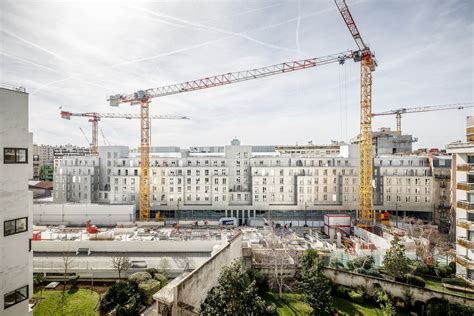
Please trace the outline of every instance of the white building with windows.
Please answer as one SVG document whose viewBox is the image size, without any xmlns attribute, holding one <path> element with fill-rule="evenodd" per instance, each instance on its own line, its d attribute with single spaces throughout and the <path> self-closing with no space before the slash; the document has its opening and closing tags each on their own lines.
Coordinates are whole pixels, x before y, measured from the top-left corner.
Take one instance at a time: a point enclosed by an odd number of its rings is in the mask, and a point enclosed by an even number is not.
<svg viewBox="0 0 474 316">
<path fill-rule="evenodd" d="M 32 296 L 33 286 L 31 241 L 32 229 L 32 193 L 28 191 L 28 180 L 32 175 L 32 135 L 28 130 L 28 94 L 22 89 L 0 88 L 0 223 L 0 315 L 10 315 L 14 316 L 29 315 L 28 299 Z"/>
<path fill-rule="evenodd" d="M 474 116 L 467 117 L 467 128 L 466 132 L 467 138 L 467 142 L 459 142 L 448 144 L 448 152 L 453 153 L 452 178 L 452 194 L 451 199 L 455 208 L 456 232 L 456 274 L 460 277 L 464 278 L 474 284 Z"/>
<path fill-rule="evenodd" d="M 235 139 L 228 145 L 221 147 L 192 147 L 186 150 L 175 147 L 152 147 L 150 160 L 152 219 L 159 210 L 161 217 L 172 219 L 217 219 L 223 217 L 237 217 L 242 225 L 250 219 L 270 216 L 276 220 L 300 220 L 306 218 L 321 222 L 326 212 L 354 212 L 358 207 L 358 145 L 338 144 L 339 149 L 335 149 L 332 143 L 326 152 L 320 145 L 314 150 L 305 144 L 303 153 L 292 146 L 289 150 L 282 146 L 256 146 L 242 145 Z M 139 209 L 139 178 L 140 174 L 139 155 L 122 146 L 99 147 L 99 157 L 64 157 L 55 169 L 54 184 L 54 201 L 58 203 L 75 202 L 94 202 L 116 204 L 135 204 Z M 374 195 L 376 210 L 399 211 L 399 215 L 413 215 L 430 220 L 433 212 L 433 176 L 428 157 L 409 154 L 399 154 L 374 157 L 374 173 L 376 188 Z"/>
</svg>

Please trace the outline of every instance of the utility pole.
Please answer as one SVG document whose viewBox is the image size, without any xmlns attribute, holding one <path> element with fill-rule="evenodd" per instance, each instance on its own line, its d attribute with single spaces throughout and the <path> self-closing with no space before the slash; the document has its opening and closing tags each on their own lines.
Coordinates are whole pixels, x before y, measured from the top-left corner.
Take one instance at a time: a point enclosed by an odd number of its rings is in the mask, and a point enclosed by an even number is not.
<svg viewBox="0 0 474 316">
<path fill-rule="evenodd" d="M 398 228 L 399 227 L 398 222 L 398 215 L 399 217 L 398 208 L 398 202 L 396 202 L 396 227 Z"/>
</svg>

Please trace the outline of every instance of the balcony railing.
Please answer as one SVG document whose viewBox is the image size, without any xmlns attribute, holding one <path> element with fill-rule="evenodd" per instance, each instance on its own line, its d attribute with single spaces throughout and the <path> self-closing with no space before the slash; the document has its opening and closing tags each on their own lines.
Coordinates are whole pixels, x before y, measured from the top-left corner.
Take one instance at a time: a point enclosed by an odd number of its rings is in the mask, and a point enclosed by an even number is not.
<svg viewBox="0 0 474 316">
<path fill-rule="evenodd" d="M 468 249 L 474 249 L 474 241 L 468 239 L 464 237 L 458 237 L 456 240 L 458 245 L 460 245 Z"/>
<path fill-rule="evenodd" d="M 457 185 L 457 189 L 461 190 L 468 191 L 474 190 L 474 183 L 462 182 L 458 182 Z"/>
<path fill-rule="evenodd" d="M 465 256 L 457 255 L 456 258 L 456 262 L 461 265 L 465 267 L 467 269 L 474 269 L 474 260 L 472 260 L 468 258 Z"/>
<path fill-rule="evenodd" d="M 465 200 L 458 200 L 456 206 L 459 208 L 466 210 L 474 210 L 474 202 L 472 203 Z"/>
<path fill-rule="evenodd" d="M 461 218 L 457 220 L 457 226 L 461 227 L 468 230 L 474 230 L 474 221 L 469 221 L 469 220 L 465 218 Z"/>
<path fill-rule="evenodd" d="M 474 164 L 470 163 L 468 164 L 458 164 L 456 168 L 457 171 L 468 171 L 466 172 L 474 171 Z"/>
</svg>

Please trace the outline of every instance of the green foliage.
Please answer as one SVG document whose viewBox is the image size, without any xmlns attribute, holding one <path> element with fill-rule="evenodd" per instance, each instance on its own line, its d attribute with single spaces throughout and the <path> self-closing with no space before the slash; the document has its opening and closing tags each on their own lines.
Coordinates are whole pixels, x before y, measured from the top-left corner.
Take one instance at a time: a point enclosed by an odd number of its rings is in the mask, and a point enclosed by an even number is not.
<svg viewBox="0 0 474 316">
<path fill-rule="evenodd" d="M 68 281 L 70 286 L 70 290 L 74 291 L 77 290 L 78 286 L 78 282 L 80 277 L 79 275 L 73 275 L 71 276 L 70 276 Z"/>
<path fill-rule="evenodd" d="M 161 287 L 162 289 L 162 285 L 160 281 L 154 279 L 150 279 L 139 283 L 139 288 L 142 290 L 146 297 L 146 300 L 147 304 L 151 304 L 153 300 L 153 294 L 155 294 Z"/>
<path fill-rule="evenodd" d="M 396 314 L 396 310 L 392 302 L 387 293 L 386 293 L 382 290 L 377 290 L 375 298 L 377 303 L 379 303 L 381 309 L 384 316 L 395 316 Z"/>
<path fill-rule="evenodd" d="M 315 250 L 307 250 L 304 254 L 301 260 L 302 267 L 301 272 L 301 277 L 300 288 L 304 295 L 305 302 L 312 307 L 315 314 L 318 315 L 332 315 L 332 309 L 331 282 L 322 274 L 323 263 Z"/>
<path fill-rule="evenodd" d="M 150 274 L 153 279 L 156 273 L 157 274 L 159 273 L 158 269 L 154 268 L 149 268 L 144 271 Z"/>
<path fill-rule="evenodd" d="M 201 314 L 206 315 L 265 315 L 272 311 L 271 307 L 267 306 L 258 294 L 258 290 L 256 285 L 256 281 L 251 279 L 248 273 L 244 269 L 240 261 L 236 261 L 229 266 L 224 268 L 220 274 L 218 281 L 218 285 L 214 287 L 208 292 L 207 296 L 200 306 Z"/>
<path fill-rule="evenodd" d="M 421 287 L 425 287 L 425 282 L 421 277 L 414 275 L 410 274 L 406 274 L 406 281 L 407 283 L 412 285 Z"/>
<path fill-rule="evenodd" d="M 352 299 L 351 300 L 357 303 L 361 304 L 365 301 L 364 300 L 363 292 L 359 291 L 355 291 L 353 290 L 348 292 L 348 296 Z"/>
<path fill-rule="evenodd" d="M 263 274 L 259 271 L 255 269 L 249 269 L 247 272 L 250 278 L 250 279 L 255 280 L 257 288 L 259 292 L 259 293 L 263 293 L 269 290 L 267 280 Z"/>
<path fill-rule="evenodd" d="M 145 293 L 139 287 L 138 283 L 133 281 L 126 282 L 120 281 L 111 286 L 102 298 L 100 302 L 100 310 L 103 312 L 109 312 L 116 309 L 116 315 L 118 316 L 133 315 L 137 314 L 141 304 L 145 303 L 147 298 Z"/>
<path fill-rule="evenodd" d="M 138 282 L 138 283 L 152 279 L 152 276 L 147 272 L 138 272 L 131 274 L 128 278 L 129 282 L 130 281 Z"/>
<path fill-rule="evenodd" d="M 369 255 L 368 256 L 364 256 L 358 257 L 352 260 L 348 261 L 347 265 L 350 270 L 360 269 L 361 268 L 365 270 L 368 270 L 373 268 L 375 262 L 373 257 Z"/>
<path fill-rule="evenodd" d="M 329 267 L 342 270 L 345 270 L 345 266 L 344 265 L 340 260 L 335 257 L 331 257 L 329 261 Z"/>
<path fill-rule="evenodd" d="M 338 285 L 335 290 L 336 294 L 342 297 L 347 297 L 349 292 L 352 290 L 348 287 L 342 285 Z"/>
<path fill-rule="evenodd" d="M 389 275 L 395 278 L 400 280 L 404 280 L 406 275 L 409 270 L 409 261 L 405 254 L 405 249 L 404 245 L 400 244 L 398 236 L 394 236 L 391 242 L 391 247 L 387 251 L 384 258 L 383 264 L 385 272 Z"/>
<path fill-rule="evenodd" d="M 451 303 L 446 300 L 435 299 L 431 299 L 431 300 L 427 302 L 426 310 L 426 314 L 432 316 L 472 316 L 474 313 L 474 307 L 469 306 L 467 305 L 463 305 L 455 303 Z"/>
<path fill-rule="evenodd" d="M 442 283 L 444 283 L 461 287 L 470 287 L 470 284 L 466 281 L 462 279 L 458 278 L 444 278 L 443 280 L 442 278 Z"/>
<path fill-rule="evenodd" d="M 44 274 L 42 273 L 35 273 L 33 277 L 33 284 L 35 288 L 40 288 L 42 283 L 44 282 L 45 278 Z"/>
</svg>

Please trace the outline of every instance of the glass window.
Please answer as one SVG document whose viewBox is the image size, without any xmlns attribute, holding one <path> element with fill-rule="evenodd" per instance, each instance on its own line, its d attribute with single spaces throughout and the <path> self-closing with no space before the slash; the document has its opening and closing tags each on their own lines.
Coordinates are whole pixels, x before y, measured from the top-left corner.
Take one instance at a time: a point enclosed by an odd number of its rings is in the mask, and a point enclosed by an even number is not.
<svg viewBox="0 0 474 316">
<path fill-rule="evenodd" d="M 28 299 L 28 285 L 27 285 L 23 287 L 5 294 L 4 297 L 4 307 L 5 309 L 17 304 L 23 301 Z"/>
<path fill-rule="evenodd" d="M 28 230 L 28 224 L 27 217 L 23 217 L 25 218 L 21 218 L 5 221 L 4 224 L 4 236 L 7 236 L 12 235 L 18 233 L 24 232 Z"/>
<path fill-rule="evenodd" d="M 28 163 L 28 150 L 24 148 L 4 148 L 4 163 Z"/>
</svg>

